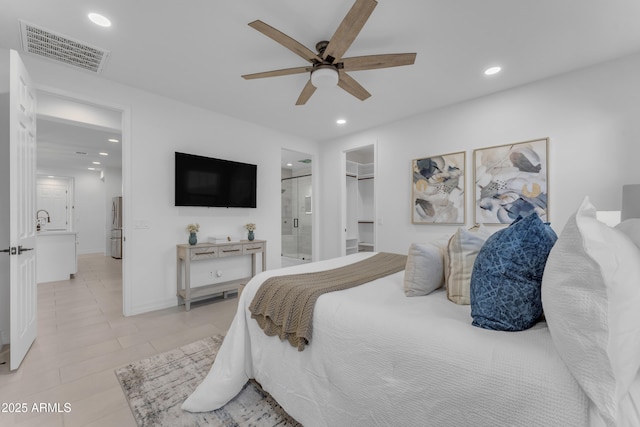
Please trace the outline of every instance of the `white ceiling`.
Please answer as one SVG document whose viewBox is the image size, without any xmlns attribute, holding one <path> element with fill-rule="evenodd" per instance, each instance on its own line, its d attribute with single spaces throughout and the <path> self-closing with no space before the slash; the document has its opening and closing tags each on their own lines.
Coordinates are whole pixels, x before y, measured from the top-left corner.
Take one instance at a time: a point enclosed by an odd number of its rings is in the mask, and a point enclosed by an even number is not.
<svg viewBox="0 0 640 427">
<path fill-rule="evenodd" d="M 431 110 L 640 51 L 640 0 L 381 0 L 345 57 L 389 53 L 417 52 L 416 65 L 351 73 L 373 96 L 362 102 L 338 88 L 317 91 L 305 106 L 293 105 L 309 76 L 303 74 L 247 81 L 239 77 L 243 74 L 307 65 L 299 57 L 247 25 L 251 21 L 260 19 L 312 49 L 318 41 L 329 39 L 352 4 L 353 0 L 243 0 L 229 1 L 191 0 L 184 2 L 165 0 L 112 0 L 105 2 L 78 0 L 4 0 L 0 5 L 0 46 L 21 50 L 18 19 L 22 19 L 66 36 L 111 51 L 102 77 L 293 134 L 320 141 L 330 139 Z M 113 26 L 108 29 L 97 27 L 85 18 L 90 11 L 100 12 L 111 19 Z M 503 66 L 503 72 L 493 77 L 483 76 L 483 69 L 496 64 Z M 337 126 L 334 121 L 340 117 L 347 119 L 347 125 Z"/>
<path fill-rule="evenodd" d="M 281 169 L 288 169 L 297 174 L 300 171 L 306 171 L 311 169 L 311 162 L 306 162 L 307 160 L 311 160 L 310 154 L 293 151 L 292 150 L 282 149 L 281 152 Z"/>
<path fill-rule="evenodd" d="M 60 173 L 60 170 L 86 171 L 91 168 L 98 173 L 106 168 L 120 169 L 122 164 L 122 146 L 121 142 L 122 112 L 71 99 L 44 91 L 37 91 L 37 160 L 38 172 L 43 174 Z"/>
<path fill-rule="evenodd" d="M 37 156 L 38 170 L 43 172 L 62 169 L 67 170 L 85 171 L 92 167 L 98 172 L 106 168 L 121 169 L 122 155 L 121 142 L 108 142 L 110 138 L 121 141 L 121 133 L 117 131 L 100 129 L 82 123 L 53 120 L 39 116 L 37 124 Z M 100 155 L 101 152 L 109 155 Z"/>
</svg>

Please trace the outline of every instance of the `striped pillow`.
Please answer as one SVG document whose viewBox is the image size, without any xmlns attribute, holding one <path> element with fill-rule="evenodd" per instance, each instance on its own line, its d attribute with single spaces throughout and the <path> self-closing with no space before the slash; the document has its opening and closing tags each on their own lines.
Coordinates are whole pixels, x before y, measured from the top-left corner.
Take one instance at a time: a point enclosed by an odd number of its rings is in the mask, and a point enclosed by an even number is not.
<svg viewBox="0 0 640 427">
<path fill-rule="evenodd" d="M 481 248 L 491 233 L 486 227 L 479 225 L 468 230 L 464 228 L 459 228 L 457 232 L 450 238 L 445 253 L 444 265 L 445 279 L 445 283 L 448 299 L 457 304 L 464 305 L 470 305 L 470 284 L 473 267 L 476 258 Z"/>
</svg>

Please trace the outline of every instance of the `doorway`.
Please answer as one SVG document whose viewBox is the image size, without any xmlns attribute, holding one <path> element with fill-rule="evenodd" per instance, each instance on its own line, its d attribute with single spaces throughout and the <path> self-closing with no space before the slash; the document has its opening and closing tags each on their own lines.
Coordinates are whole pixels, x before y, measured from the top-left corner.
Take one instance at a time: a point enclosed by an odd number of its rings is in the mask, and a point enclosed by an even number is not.
<svg viewBox="0 0 640 427">
<path fill-rule="evenodd" d="M 313 221 L 312 198 L 312 180 L 311 155 L 283 149 L 282 154 L 281 181 L 281 228 L 282 266 L 290 265 L 305 262 L 310 262 L 312 258 L 312 225 Z"/>
<path fill-rule="evenodd" d="M 343 256 L 359 252 L 370 252 L 376 250 L 376 216 L 375 193 L 375 145 L 370 145 L 343 152 L 345 161 L 345 200 L 343 200 L 343 219 L 345 235 L 343 242 Z"/>
<path fill-rule="evenodd" d="M 65 210 L 57 213 L 55 200 L 43 193 L 44 186 L 39 185 L 39 208 L 46 226 L 41 224 L 42 234 L 49 229 L 61 230 L 53 225 L 57 220 L 66 222 L 64 229 L 75 236 L 75 249 L 74 258 L 77 269 L 77 257 L 99 253 L 108 258 L 111 254 L 111 204 L 113 197 L 121 197 L 123 192 L 122 155 L 124 111 L 83 100 L 74 95 L 62 94 L 52 90 L 40 90 L 38 94 L 37 118 L 38 122 L 37 146 L 37 167 L 40 185 L 67 180 L 72 191 L 66 194 Z"/>
</svg>

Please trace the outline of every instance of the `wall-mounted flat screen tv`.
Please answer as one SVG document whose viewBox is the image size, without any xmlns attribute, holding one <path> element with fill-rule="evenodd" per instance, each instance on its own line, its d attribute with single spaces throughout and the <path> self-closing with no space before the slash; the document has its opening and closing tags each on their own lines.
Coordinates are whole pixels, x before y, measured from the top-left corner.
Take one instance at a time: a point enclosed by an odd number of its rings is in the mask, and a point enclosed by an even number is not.
<svg viewBox="0 0 640 427">
<path fill-rule="evenodd" d="M 175 152 L 175 206 L 229 207 L 256 208 L 256 189 L 257 165 L 250 164 L 183 153 Z"/>
</svg>

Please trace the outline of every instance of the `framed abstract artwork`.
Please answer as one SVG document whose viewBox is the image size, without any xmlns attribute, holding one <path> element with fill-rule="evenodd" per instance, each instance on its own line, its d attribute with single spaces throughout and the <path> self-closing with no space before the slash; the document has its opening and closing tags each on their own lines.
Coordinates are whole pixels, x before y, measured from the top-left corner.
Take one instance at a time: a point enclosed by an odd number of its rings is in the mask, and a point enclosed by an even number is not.
<svg viewBox="0 0 640 427">
<path fill-rule="evenodd" d="M 475 199 L 474 219 L 475 223 L 488 224 L 510 224 L 520 215 L 524 216 L 533 212 L 537 213 L 544 222 L 548 221 L 548 138 L 528 141 L 474 150 L 474 181 Z"/>
<path fill-rule="evenodd" d="M 412 224 L 465 224 L 465 165 L 466 157 L 465 152 L 447 154 L 412 160 Z"/>
</svg>

